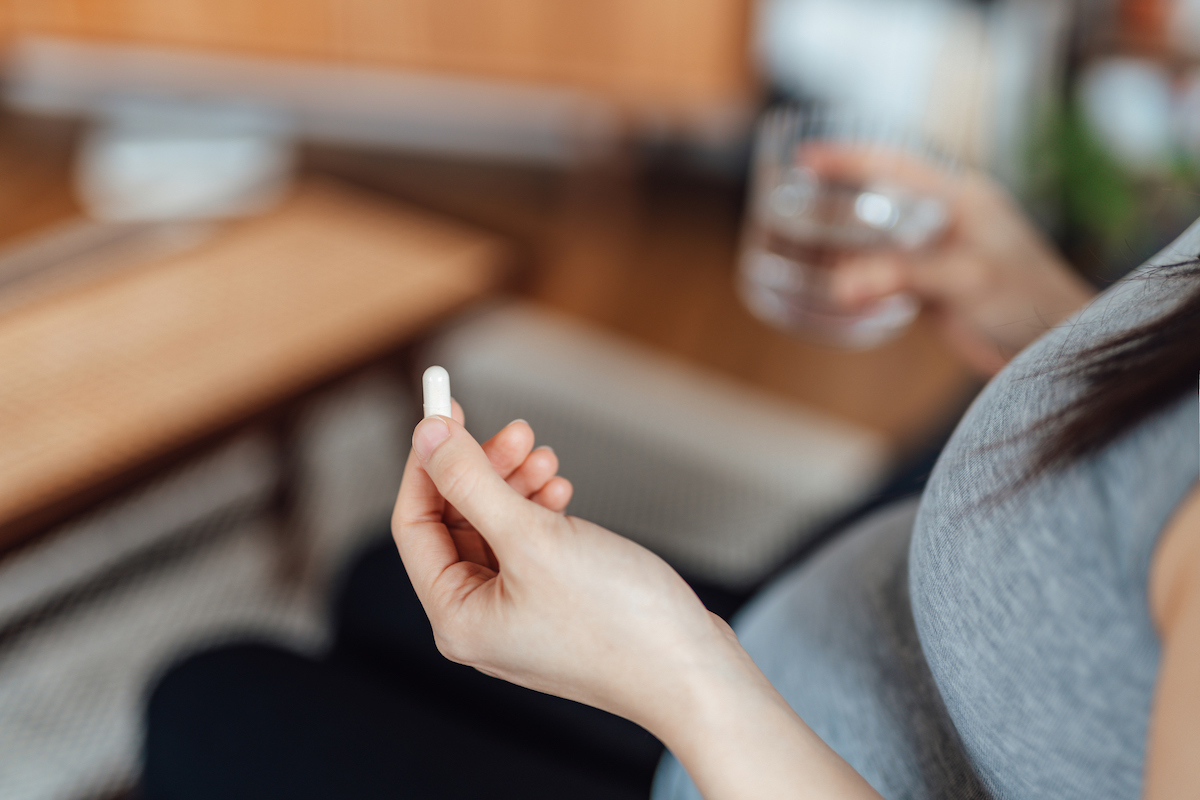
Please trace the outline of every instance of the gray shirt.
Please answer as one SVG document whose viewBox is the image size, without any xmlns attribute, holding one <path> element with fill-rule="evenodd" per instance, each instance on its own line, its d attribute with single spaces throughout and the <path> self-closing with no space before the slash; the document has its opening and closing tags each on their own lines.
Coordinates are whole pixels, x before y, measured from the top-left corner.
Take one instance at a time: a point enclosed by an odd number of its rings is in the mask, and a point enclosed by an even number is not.
<svg viewBox="0 0 1200 800">
<path fill-rule="evenodd" d="M 735 620 L 740 639 L 759 665 L 808 724 L 888 798 L 1135 798 L 1141 790 L 1148 721 L 1160 649 L 1147 603 L 1149 565 L 1162 528 L 1200 475 L 1197 397 L 1190 394 L 1090 458 L 1006 491 L 1026 467 L 1037 439 L 1020 434 L 1073 397 L 1078 388 L 1053 373 L 1081 349 L 1151 318 L 1178 300 L 1179 286 L 1147 275 L 1143 268 L 1020 354 L 979 396 L 952 436 L 919 503 L 901 504 L 872 517 L 770 586 Z M 699 796 L 677 761 L 667 756 L 655 781 L 656 800 Z M 1200 252 L 1199 222 L 1150 263 L 1154 265 L 1188 259 Z"/>
</svg>

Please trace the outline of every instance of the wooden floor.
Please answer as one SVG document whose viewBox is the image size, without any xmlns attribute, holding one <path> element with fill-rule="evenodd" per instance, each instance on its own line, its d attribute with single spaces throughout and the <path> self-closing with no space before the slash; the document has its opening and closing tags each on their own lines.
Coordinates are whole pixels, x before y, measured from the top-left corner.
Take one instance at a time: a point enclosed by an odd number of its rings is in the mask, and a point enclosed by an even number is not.
<svg viewBox="0 0 1200 800">
<path fill-rule="evenodd" d="M 522 291 L 535 299 L 789 399 L 880 430 L 902 452 L 951 423 L 978 383 L 923 319 L 896 341 L 869 352 L 848 352 L 811 344 L 777 332 L 754 319 L 734 296 L 733 276 L 740 222 L 741 187 L 730 181 L 627 163 L 570 176 L 547 170 L 452 163 L 382 154 L 312 151 L 307 160 L 310 165 L 501 232 L 523 243 L 529 265 Z"/>
<path fill-rule="evenodd" d="M 734 296 L 732 280 L 740 217 L 741 188 L 728 179 L 698 177 L 693 171 L 657 168 L 652 160 L 630 156 L 601 168 L 571 171 L 447 161 L 390 154 L 311 148 L 305 154 L 306 169 L 368 186 L 495 231 L 515 240 L 525 255 L 519 293 L 789 399 L 877 429 L 903 452 L 947 425 L 977 383 L 922 320 L 899 339 L 872 352 L 852 353 L 813 345 L 776 332 L 752 318 Z M 0 242 L 11 240 L 79 213 L 69 187 L 74 128 L 62 124 L 0 116 Z"/>
</svg>

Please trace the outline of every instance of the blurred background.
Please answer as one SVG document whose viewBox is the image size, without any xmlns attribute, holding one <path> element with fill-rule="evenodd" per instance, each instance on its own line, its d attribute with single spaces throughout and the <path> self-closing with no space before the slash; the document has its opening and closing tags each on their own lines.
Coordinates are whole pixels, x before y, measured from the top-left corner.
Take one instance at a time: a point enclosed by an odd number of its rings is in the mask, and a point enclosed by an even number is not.
<svg viewBox="0 0 1200 800">
<path fill-rule="evenodd" d="M 1193 0 L 84 0 L 0 0 L 0 776 L 0 797 L 35 800 L 135 797 L 145 688 L 172 662 L 213 642 L 251 635 L 317 653 L 328 643 L 328 597 L 355 548 L 384 530 L 420 404 L 415 379 L 430 362 L 446 365 L 475 435 L 486 438 L 516 416 L 528 419 L 577 487 L 571 511 L 639 540 L 735 603 L 860 508 L 915 486 L 980 383 L 924 319 L 873 351 L 827 349 L 764 326 L 739 304 L 733 288 L 754 121 L 774 103 L 841 108 L 917 132 L 957 160 L 997 176 L 1086 278 L 1103 287 L 1167 244 L 1200 213 L 1200 2 Z"/>
</svg>

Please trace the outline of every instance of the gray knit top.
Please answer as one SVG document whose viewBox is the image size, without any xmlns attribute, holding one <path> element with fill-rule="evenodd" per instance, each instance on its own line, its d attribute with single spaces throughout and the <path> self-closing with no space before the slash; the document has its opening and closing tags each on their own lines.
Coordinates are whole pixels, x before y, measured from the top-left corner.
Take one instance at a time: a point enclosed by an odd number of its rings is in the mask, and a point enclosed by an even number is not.
<svg viewBox="0 0 1200 800">
<path fill-rule="evenodd" d="M 900 503 L 866 520 L 771 585 L 734 621 L 742 644 L 802 718 L 887 798 L 1137 798 L 1141 791 L 1148 720 L 1158 668 L 1159 644 L 1148 607 L 1148 571 L 1159 535 L 1200 474 L 1200 429 L 1196 396 L 1190 393 L 1089 459 L 1007 490 L 1027 466 L 1036 438 L 1020 435 L 1079 391 L 1055 371 L 1080 350 L 1161 313 L 1179 298 L 1180 286 L 1149 276 L 1143 267 L 1019 355 L 978 397 L 950 440 L 919 503 Z M 678 762 L 667 755 L 655 780 L 655 799 L 700 797 Z M 1199 222 L 1150 263 L 1176 263 L 1200 254 Z"/>
<path fill-rule="evenodd" d="M 1197 398 L 1194 391 L 1099 453 L 996 500 L 996 491 L 1027 466 L 1034 438 L 1013 436 L 1073 398 L 1078 388 L 1053 377 L 1053 369 L 1082 349 L 1160 313 L 1179 299 L 1181 286 L 1142 270 L 1106 292 L 1100 299 L 1017 358 L 977 399 L 940 459 L 919 507 L 910 554 L 910 600 L 924 654 L 963 746 L 985 786 L 997 797 L 1137 797 L 1140 793 L 1148 719 L 1158 667 L 1159 644 L 1148 609 L 1148 574 L 1155 546 L 1172 513 L 1197 480 L 1199 468 Z M 1195 257 L 1199 251 L 1195 226 L 1155 264 Z"/>
</svg>

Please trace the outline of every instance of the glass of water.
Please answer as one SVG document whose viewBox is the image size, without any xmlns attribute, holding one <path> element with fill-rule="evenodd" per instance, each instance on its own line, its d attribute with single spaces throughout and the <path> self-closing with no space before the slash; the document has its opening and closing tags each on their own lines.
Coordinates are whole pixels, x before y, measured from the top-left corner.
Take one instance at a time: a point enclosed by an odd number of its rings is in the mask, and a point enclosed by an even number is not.
<svg viewBox="0 0 1200 800">
<path fill-rule="evenodd" d="M 919 312 L 919 301 L 905 293 L 894 294 L 865 306 L 846 308 L 834 297 L 832 273 L 850 258 L 884 250 L 916 250 L 939 239 L 948 225 L 948 207 L 944 196 L 914 187 L 884 168 L 866 170 L 871 179 L 819 174 L 803 164 L 800 155 L 805 147 L 820 142 L 853 149 L 869 162 L 872 151 L 883 155 L 878 164 L 895 163 L 897 155 L 909 154 L 935 163 L 948 172 L 953 165 L 913 136 L 839 116 L 813 113 L 787 106 L 767 113 L 758 129 L 738 275 L 739 290 L 746 306 L 764 322 L 823 343 L 854 349 L 872 348 L 900 334 Z"/>
</svg>

